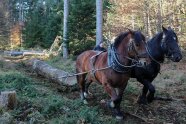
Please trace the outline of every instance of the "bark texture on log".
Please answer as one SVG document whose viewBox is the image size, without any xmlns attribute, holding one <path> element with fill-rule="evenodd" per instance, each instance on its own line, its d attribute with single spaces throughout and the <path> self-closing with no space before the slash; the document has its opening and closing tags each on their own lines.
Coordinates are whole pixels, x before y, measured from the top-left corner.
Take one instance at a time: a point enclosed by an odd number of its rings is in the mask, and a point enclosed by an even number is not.
<svg viewBox="0 0 186 124">
<path fill-rule="evenodd" d="M 59 69 L 55 68 L 51 66 L 45 62 L 37 59 L 33 59 L 31 60 L 26 64 L 32 66 L 32 68 L 36 73 L 53 81 L 61 85 L 66 86 L 72 86 L 76 84 L 77 84 L 76 76 L 68 77 L 69 73 Z"/>
<path fill-rule="evenodd" d="M 2 93 L 1 91 L 0 100 L 0 106 L 5 107 L 7 107 L 9 109 L 14 109 L 15 108 L 17 104 L 16 93 L 15 91 L 3 91 Z"/>
</svg>

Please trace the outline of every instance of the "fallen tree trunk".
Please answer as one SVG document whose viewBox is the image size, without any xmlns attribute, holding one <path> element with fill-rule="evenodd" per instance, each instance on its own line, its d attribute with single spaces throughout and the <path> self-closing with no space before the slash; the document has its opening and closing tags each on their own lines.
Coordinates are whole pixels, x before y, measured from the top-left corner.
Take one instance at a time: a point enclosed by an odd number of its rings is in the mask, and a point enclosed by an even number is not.
<svg viewBox="0 0 186 124">
<path fill-rule="evenodd" d="M 4 55 L 15 56 L 25 56 L 36 55 L 43 56 L 48 55 L 44 52 L 40 51 L 4 51 Z"/>
<path fill-rule="evenodd" d="M 69 73 L 59 69 L 53 67 L 49 65 L 43 61 L 36 59 L 31 59 L 33 60 L 28 60 L 30 61 L 26 64 L 33 67 L 31 68 L 38 74 L 51 80 L 52 80 L 52 81 L 64 86 L 72 86 L 78 83 L 77 82 L 77 81 L 75 76 L 67 76 L 70 75 Z"/>
</svg>

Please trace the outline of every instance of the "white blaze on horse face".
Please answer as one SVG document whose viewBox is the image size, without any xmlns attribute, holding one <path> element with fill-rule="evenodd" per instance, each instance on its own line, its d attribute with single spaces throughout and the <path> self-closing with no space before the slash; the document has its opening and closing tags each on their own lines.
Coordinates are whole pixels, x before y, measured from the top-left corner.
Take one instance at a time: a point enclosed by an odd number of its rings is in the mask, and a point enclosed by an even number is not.
<svg viewBox="0 0 186 124">
<path fill-rule="evenodd" d="M 131 43 L 135 40 L 133 38 L 130 38 L 129 43 Z"/>
<path fill-rule="evenodd" d="M 174 40 L 176 40 L 176 37 L 173 37 Z"/>
<path fill-rule="evenodd" d="M 128 51 L 129 53 L 132 49 L 132 42 L 135 40 L 132 38 L 130 38 L 128 45 Z"/>
<path fill-rule="evenodd" d="M 163 40 L 165 38 L 165 34 L 163 32 Z"/>
</svg>

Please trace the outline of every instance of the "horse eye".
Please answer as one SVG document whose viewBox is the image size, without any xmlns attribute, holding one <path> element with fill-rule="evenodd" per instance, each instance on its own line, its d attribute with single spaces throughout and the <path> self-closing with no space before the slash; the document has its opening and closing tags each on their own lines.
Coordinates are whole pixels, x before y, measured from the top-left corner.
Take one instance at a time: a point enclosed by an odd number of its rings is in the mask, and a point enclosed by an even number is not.
<svg viewBox="0 0 186 124">
<path fill-rule="evenodd" d="M 134 44 L 138 47 L 141 45 L 138 43 Z"/>
</svg>

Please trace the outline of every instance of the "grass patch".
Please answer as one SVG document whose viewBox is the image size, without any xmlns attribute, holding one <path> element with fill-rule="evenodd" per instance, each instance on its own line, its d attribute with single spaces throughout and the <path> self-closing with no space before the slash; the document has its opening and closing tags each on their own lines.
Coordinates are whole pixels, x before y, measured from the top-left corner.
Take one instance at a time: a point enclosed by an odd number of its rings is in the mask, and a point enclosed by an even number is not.
<svg viewBox="0 0 186 124">
<path fill-rule="evenodd" d="M 48 60 L 47 63 L 57 68 L 64 70 L 64 71 L 74 73 L 75 71 L 75 60 L 74 62 L 71 58 L 66 60 L 67 59 L 63 59 L 61 56 L 58 56 L 54 57 Z"/>
<path fill-rule="evenodd" d="M 78 99 L 73 100 L 61 95 L 57 92 L 50 89 L 48 90 L 46 89 L 50 87 L 50 85 L 42 85 L 42 83 L 35 82 L 30 78 L 23 74 L 15 71 L 16 72 L 7 72 L 3 74 L 0 75 L 0 82 L 1 80 L 0 89 L 1 91 L 6 90 L 16 90 L 17 94 L 18 101 L 18 105 L 17 108 L 10 112 L 11 116 L 12 116 L 15 123 L 21 121 L 27 123 L 44 123 L 48 124 L 52 123 L 59 124 L 63 123 L 66 124 L 79 123 L 84 123 L 99 124 L 106 123 L 111 124 L 116 123 L 116 120 L 110 116 L 105 116 L 103 111 L 97 106 L 90 106 L 83 105 L 82 100 Z M 1 111 L 2 115 L 5 112 Z"/>
<path fill-rule="evenodd" d="M 32 81 L 31 79 L 22 74 L 18 72 L 6 72 L 8 73 L 1 74 L 0 77 L 0 83 L 1 81 L 0 85 L 0 89 L 1 91 L 4 90 L 12 89 L 22 91 L 20 90 L 24 89 L 25 86 L 29 85 Z"/>
</svg>

